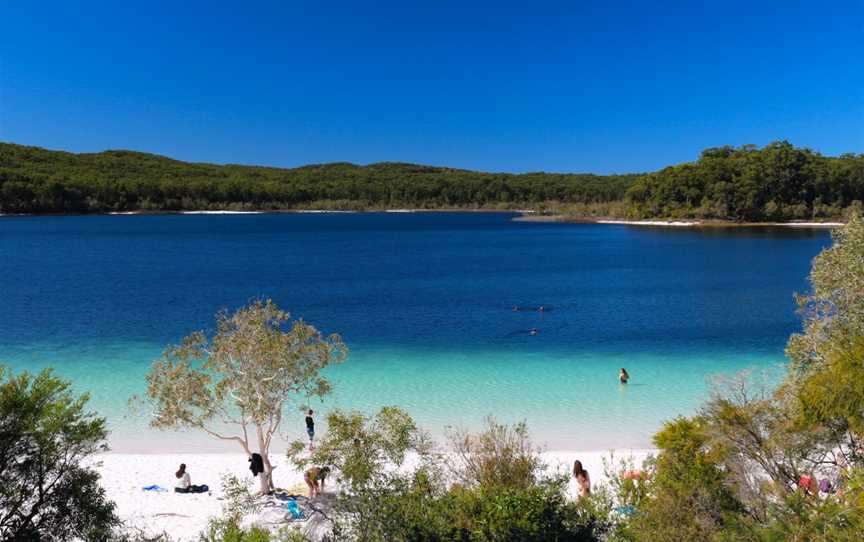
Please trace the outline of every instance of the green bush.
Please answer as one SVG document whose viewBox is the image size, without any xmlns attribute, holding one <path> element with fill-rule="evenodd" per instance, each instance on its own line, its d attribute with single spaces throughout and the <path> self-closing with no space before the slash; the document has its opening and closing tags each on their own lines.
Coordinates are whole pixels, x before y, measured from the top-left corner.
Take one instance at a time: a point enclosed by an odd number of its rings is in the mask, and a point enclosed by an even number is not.
<svg viewBox="0 0 864 542">
<path fill-rule="evenodd" d="M 76 397 L 70 390 L 70 384 L 56 377 L 48 369 L 36 375 L 24 372 L 15 375 L 0 365 L 0 540 L 28 541 L 55 540 L 73 540 L 98 541 L 107 539 L 119 522 L 114 511 L 114 504 L 107 499 L 97 472 L 84 463 L 94 455 L 107 449 L 105 421 L 86 411 L 87 395 Z"/>
</svg>

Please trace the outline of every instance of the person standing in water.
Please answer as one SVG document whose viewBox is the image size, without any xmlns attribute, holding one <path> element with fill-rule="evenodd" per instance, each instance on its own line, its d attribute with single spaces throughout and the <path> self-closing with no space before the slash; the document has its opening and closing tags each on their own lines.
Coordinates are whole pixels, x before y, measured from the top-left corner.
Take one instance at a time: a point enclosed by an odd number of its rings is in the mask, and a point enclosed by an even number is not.
<svg viewBox="0 0 864 542">
<path fill-rule="evenodd" d="M 309 447 L 310 451 L 314 449 L 314 436 L 315 432 L 313 415 L 314 413 L 312 409 L 310 409 L 305 419 L 306 426 L 306 430 L 309 438 Z"/>
<path fill-rule="evenodd" d="M 630 378 L 628 373 L 625 368 L 621 368 L 619 375 L 619 379 L 620 383 L 625 384 L 627 384 Z"/>
</svg>

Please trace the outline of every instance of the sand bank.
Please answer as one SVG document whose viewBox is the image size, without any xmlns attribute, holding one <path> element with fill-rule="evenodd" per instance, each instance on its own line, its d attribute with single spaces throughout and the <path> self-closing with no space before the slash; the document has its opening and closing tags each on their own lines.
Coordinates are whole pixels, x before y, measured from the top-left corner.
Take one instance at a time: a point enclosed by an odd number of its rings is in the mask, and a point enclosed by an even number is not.
<svg viewBox="0 0 864 542">
<path fill-rule="evenodd" d="M 845 223 L 839 222 L 816 222 L 812 221 L 806 222 L 802 221 L 788 222 L 740 222 L 716 220 L 629 220 L 566 215 L 523 214 L 512 219 L 516 221 L 532 222 L 580 223 L 585 224 L 606 224 L 636 226 L 665 227 L 789 227 L 816 228 L 831 228 L 842 227 Z"/>
</svg>

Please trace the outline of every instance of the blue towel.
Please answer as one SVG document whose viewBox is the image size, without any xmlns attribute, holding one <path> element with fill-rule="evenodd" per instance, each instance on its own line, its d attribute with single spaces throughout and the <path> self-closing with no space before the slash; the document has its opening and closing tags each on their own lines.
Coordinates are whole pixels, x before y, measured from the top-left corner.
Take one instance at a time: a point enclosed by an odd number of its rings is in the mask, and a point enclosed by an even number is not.
<svg viewBox="0 0 864 542">
<path fill-rule="evenodd" d="M 296 500 L 289 500 L 286 504 L 289 511 L 294 519 L 298 519 L 302 517 L 302 512 L 297 503 Z"/>
<path fill-rule="evenodd" d="M 157 485 L 151 485 L 141 488 L 145 491 L 149 491 L 164 492 L 168 490 Z"/>
</svg>

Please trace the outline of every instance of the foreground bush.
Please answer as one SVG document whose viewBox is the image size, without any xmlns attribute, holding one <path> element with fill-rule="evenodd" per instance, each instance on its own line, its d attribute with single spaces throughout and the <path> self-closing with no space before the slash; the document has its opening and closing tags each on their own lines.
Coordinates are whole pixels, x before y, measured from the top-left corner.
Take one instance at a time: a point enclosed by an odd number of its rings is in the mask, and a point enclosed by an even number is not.
<svg viewBox="0 0 864 542">
<path fill-rule="evenodd" d="M 87 396 L 76 397 L 71 393 L 69 383 L 57 378 L 48 369 L 36 375 L 25 372 L 15 375 L 0 365 L 0 540 L 28 541 L 55 540 L 106 540 L 119 522 L 114 512 L 114 506 L 106 497 L 97 473 L 84 465 L 84 461 L 96 453 L 105 450 L 105 420 L 85 411 Z"/>
</svg>

